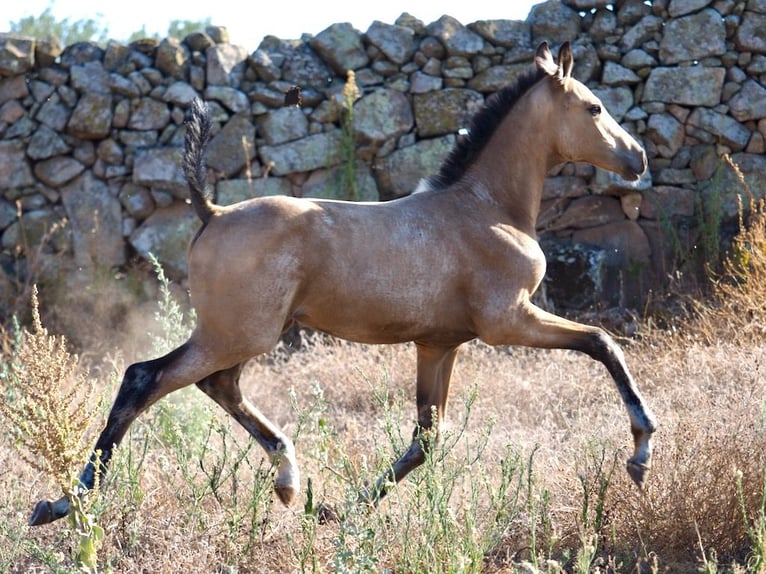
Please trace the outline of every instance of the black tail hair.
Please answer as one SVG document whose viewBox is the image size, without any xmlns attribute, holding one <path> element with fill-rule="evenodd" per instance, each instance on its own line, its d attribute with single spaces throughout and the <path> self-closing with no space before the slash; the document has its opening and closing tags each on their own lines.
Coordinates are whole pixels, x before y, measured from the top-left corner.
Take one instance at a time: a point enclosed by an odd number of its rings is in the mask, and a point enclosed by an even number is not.
<svg viewBox="0 0 766 574">
<path fill-rule="evenodd" d="M 208 222 L 214 212 L 207 184 L 207 172 L 204 160 L 204 154 L 206 146 L 210 138 L 211 122 L 207 104 L 199 98 L 195 98 L 191 104 L 185 124 L 186 129 L 185 140 L 185 149 L 183 159 L 183 170 L 189 186 L 191 203 L 196 213 L 204 225 Z"/>
</svg>

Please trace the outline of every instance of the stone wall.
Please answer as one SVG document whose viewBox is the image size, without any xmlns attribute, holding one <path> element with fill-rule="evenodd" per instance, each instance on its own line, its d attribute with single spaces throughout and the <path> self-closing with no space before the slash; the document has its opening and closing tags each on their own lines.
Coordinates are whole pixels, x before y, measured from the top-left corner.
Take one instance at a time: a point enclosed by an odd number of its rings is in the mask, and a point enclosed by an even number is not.
<svg viewBox="0 0 766 574">
<path fill-rule="evenodd" d="M 637 302 L 694 252 L 705 203 L 721 200 L 727 217 L 735 218 L 737 185 L 718 158 L 731 152 L 759 195 L 766 189 L 766 0 L 686 0 L 656 1 L 552 0 L 534 7 L 527 21 L 479 21 L 466 26 L 447 15 L 427 25 L 404 13 L 393 25 L 375 21 L 364 33 L 343 22 L 294 42 L 267 36 L 254 53 L 229 43 L 225 28 L 211 28 L 183 39 L 145 40 L 127 46 L 111 40 L 104 48 L 85 42 L 60 49 L 53 43 L 0 34 L 0 293 L 5 300 L 14 295 L 14 285 L 34 272 L 44 281 L 95 268 L 127 268 L 152 251 L 178 280 L 185 274 L 185 247 L 197 223 L 185 200 L 187 193 L 180 167 L 184 112 L 190 100 L 199 94 L 211 103 L 216 129 L 207 158 L 218 203 L 228 204 L 248 197 L 276 194 L 348 198 L 348 141 L 342 127 L 343 88 L 351 69 L 361 94 L 354 107 L 356 199 L 387 200 L 412 192 L 420 178 L 435 171 L 469 117 L 487 97 L 529 66 L 538 42 L 546 40 L 556 47 L 566 40 L 573 41 L 576 77 L 590 85 L 621 124 L 643 141 L 650 159 L 650 170 L 638 184 L 628 185 L 614 176 L 583 165 L 562 165 L 547 181 L 538 228 L 549 259 L 548 293 L 561 307 Z M 293 85 L 302 86 L 303 108 L 284 107 L 284 93 Z M 577 269 L 580 287 L 566 285 Z"/>
</svg>

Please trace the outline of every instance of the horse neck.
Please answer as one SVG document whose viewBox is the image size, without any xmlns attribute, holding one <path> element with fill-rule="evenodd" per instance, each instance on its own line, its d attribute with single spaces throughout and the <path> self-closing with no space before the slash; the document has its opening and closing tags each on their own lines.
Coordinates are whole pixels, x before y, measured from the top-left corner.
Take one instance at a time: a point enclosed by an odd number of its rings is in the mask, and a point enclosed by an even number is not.
<svg viewBox="0 0 766 574">
<path fill-rule="evenodd" d="M 539 212 L 544 180 L 547 172 L 557 163 L 551 138 L 541 120 L 543 111 L 539 106 L 535 106 L 532 98 L 526 96 L 519 101 L 503 120 L 486 147 L 470 170 L 472 177 L 482 182 L 495 204 L 499 205 L 513 225 L 531 236 L 535 236 L 536 221 Z"/>
</svg>

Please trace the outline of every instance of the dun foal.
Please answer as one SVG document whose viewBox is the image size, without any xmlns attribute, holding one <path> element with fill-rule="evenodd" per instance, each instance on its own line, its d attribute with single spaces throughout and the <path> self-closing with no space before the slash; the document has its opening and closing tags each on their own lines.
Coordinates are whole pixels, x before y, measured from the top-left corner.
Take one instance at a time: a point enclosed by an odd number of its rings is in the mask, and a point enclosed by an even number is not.
<svg viewBox="0 0 766 574">
<path fill-rule="evenodd" d="M 104 473 L 114 450 L 136 417 L 166 394 L 194 383 L 248 430 L 277 464 L 276 493 L 286 505 L 295 499 L 301 482 L 292 441 L 241 395 L 238 381 L 244 362 L 273 348 L 286 328 L 295 322 L 354 342 L 387 344 L 414 341 L 417 351 L 417 422 L 411 446 L 364 495 L 373 503 L 424 460 L 423 432 L 436 431 L 444 418 L 452 368 L 460 345 L 476 337 L 491 345 L 517 345 L 578 350 L 603 363 L 613 378 L 627 410 L 636 451 L 626 463 L 630 476 L 641 487 L 650 467 L 655 421 L 628 371 L 621 350 L 603 330 L 562 319 L 538 308 L 529 301 L 544 276 L 545 259 L 534 235 L 546 171 L 564 161 L 585 161 L 635 181 L 646 168 L 645 154 L 636 141 L 617 124 L 590 90 L 570 76 L 573 64 L 570 45 L 563 45 L 555 62 L 546 44 L 539 46 L 531 72 L 490 98 L 473 120 L 469 135 L 457 144 L 436 175 L 422 182 L 419 193 L 388 203 L 355 203 L 268 196 L 225 207 L 212 204 L 205 190 L 204 147 L 209 138 L 210 122 L 205 104 L 195 100 L 188 120 L 184 164 L 193 206 L 202 223 L 189 250 L 189 284 L 198 322 L 188 342 L 163 357 L 128 367 L 95 452 L 79 478 L 83 489 L 93 488 L 95 464 Z M 44 524 L 69 514 L 66 497 L 54 502 L 40 501 L 29 523 Z"/>
</svg>

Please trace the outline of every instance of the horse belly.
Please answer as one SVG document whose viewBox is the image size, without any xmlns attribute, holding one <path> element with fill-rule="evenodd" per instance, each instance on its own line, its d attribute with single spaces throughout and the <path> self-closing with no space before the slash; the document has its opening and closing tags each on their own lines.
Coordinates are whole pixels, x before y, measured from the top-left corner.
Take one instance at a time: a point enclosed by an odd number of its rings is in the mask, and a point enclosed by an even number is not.
<svg viewBox="0 0 766 574">
<path fill-rule="evenodd" d="M 473 330 L 470 325 L 462 301 L 447 302 L 439 298 L 378 296 L 374 297 L 358 295 L 351 297 L 345 297 L 336 292 L 330 298 L 298 306 L 292 317 L 301 324 L 347 340 L 369 344 L 405 342 L 409 341 L 462 342 L 474 337 Z"/>
</svg>

